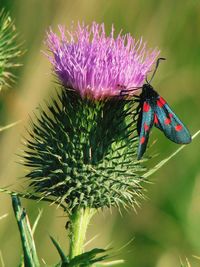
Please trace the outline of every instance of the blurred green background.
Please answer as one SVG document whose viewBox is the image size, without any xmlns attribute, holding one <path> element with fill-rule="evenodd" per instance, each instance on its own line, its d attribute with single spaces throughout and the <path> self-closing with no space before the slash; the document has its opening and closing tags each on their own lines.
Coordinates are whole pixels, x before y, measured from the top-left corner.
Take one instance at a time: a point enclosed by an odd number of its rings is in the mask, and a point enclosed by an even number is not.
<svg viewBox="0 0 200 267">
<path fill-rule="evenodd" d="M 0 122 L 2 126 L 20 119 L 24 121 L 17 126 L 0 134 L 0 183 L 1 187 L 14 184 L 13 188 L 22 190 L 27 186 L 21 178 L 25 172 L 24 168 L 18 164 L 21 146 L 21 137 L 25 131 L 29 115 L 32 115 L 35 108 L 52 94 L 55 88 L 54 79 L 51 73 L 51 66 L 40 50 L 45 50 L 44 42 L 45 33 L 50 25 L 56 30 L 58 24 L 70 25 L 71 21 L 104 22 L 108 31 L 114 23 L 116 31 L 130 32 L 136 38 L 143 36 L 149 47 L 158 47 L 161 51 L 161 56 L 166 57 L 168 61 L 162 62 L 152 84 L 160 94 L 166 99 L 188 127 L 193 135 L 200 127 L 200 89 L 200 0 L 184 0 L 138 0 L 134 1 L 106 0 L 76 0 L 72 1 L 64 0 L 1 0 L 0 7 L 4 7 L 10 12 L 22 40 L 27 51 L 21 60 L 24 65 L 15 73 L 20 77 L 12 89 L 2 91 L 0 95 Z M 124 258 L 126 263 L 120 266 L 134 267 L 180 267 L 180 258 L 184 261 L 187 256 L 193 267 L 200 266 L 200 261 L 192 256 L 200 256 L 200 160 L 199 153 L 200 147 L 199 136 L 193 142 L 155 174 L 151 178 L 152 184 L 145 184 L 147 200 L 141 201 L 141 207 L 137 209 L 137 215 L 132 209 L 128 212 L 123 211 L 121 216 L 117 210 L 101 212 L 92 220 L 88 234 L 88 240 L 96 234 L 100 234 L 87 248 L 110 246 L 118 250 L 116 258 Z M 23 200 L 23 204 L 26 208 L 32 222 L 37 215 L 39 208 L 44 208 L 43 216 L 37 229 L 35 236 L 39 257 L 50 266 L 58 262 L 58 255 L 49 238 L 49 234 L 53 235 L 67 251 L 67 233 L 64 227 L 67 220 L 63 212 L 55 207 Z M 0 216 L 8 212 L 8 216 L 0 221 L 0 251 L 6 267 L 17 266 L 21 255 L 20 241 L 16 223 L 12 211 L 10 197 L 1 194 Z M 151 141 L 158 139 L 157 143 L 151 148 L 152 153 L 159 152 L 159 156 L 148 163 L 150 167 L 177 149 L 178 145 L 170 142 L 159 131 L 154 130 L 151 136 Z M 119 249 L 133 238 L 133 242 L 125 248 Z"/>
</svg>

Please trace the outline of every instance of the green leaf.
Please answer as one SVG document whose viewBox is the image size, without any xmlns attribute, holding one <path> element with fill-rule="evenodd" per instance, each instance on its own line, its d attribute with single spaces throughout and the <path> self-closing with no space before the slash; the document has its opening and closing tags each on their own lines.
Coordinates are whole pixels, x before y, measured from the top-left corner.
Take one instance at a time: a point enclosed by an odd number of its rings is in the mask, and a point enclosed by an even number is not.
<svg viewBox="0 0 200 267">
<path fill-rule="evenodd" d="M 67 265 L 62 265 L 64 264 L 68 264 L 69 262 L 68 258 L 65 254 L 56 240 L 51 236 L 50 237 L 59 254 L 61 259 L 62 264 L 60 265 L 63 266 L 69 266 Z"/>
<path fill-rule="evenodd" d="M 58 252 L 60 256 L 61 260 L 55 267 L 78 267 L 76 266 L 83 267 L 88 267 L 96 263 L 104 260 L 109 256 L 105 254 L 106 250 L 104 249 L 100 249 L 96 248 L 89 251 L 76 256 L 70 260 L 69 259 L 65 254 L 56 240 L 51 236 L 50 237 Z M 99 254 L 104 254 L 102 255 L 97 255 Z M 114 264 L 109 264 L 112 265 Z"/>
<path fill-rule="evenodd" d="M 105 260 L 105 259 L 109 256 L 105 254 L 106 250 L 105 249 L 101 249 L 95 248 L 90 251 L 86 252 L 74 257 L 69 263 L 66 267 L 76 267 L 74 266 L 86 267 L 90 266 L 95 263 L 98 262 Z M 104 254 L 101 256 L 96 256 L 99 254 Z"/>
<path fill-rule="evenodd" d="M 32 233 L 33 235 L 35 231 L 39 221 L 42 215 L 42 212 L 44 211 L 40 210 L 36 219 L 32 228 Z M 24 267 L 24 255 L 22 255 L 20 261 L 19 267 Z"/>
<path fill-rule="evenodd" d="M 24 257 L 24 266 L 26 267 L 35 267 L 40 266 L 37 254 L 33 236 L 28 217 L 25 210 L 21 205 L 20 199 L 16 195 L 12 195 L 12 203 L 15 216 L 18 226 L 21 238 L 22 245 Z M 23 266 L 21 263 L 20 266 Z"/>
</svg>

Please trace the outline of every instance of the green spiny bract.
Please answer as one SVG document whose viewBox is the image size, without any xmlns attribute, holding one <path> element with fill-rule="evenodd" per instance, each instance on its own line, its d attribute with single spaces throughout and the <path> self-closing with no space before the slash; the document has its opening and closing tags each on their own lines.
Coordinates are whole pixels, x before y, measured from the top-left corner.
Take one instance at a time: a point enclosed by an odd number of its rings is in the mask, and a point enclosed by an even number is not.
<svg viewBox="0 0 200 267">
<path fill-rule="evenodd" d="M 8 13 L 7 13 L 3 10 L 1 11 L 0 12 L 0 90 L 4 85 L 9 87 L 9 83 L 14 81 L 15 76 L 10 72 L 12 68 L 20 66 L 20 64 L 16 63 L 16 58 L 18 58 L 22 53 L 20 50 L 21 44 L 16 45 L 16 39 L 17 35 L 16 33 L 16 29 Z"/>
<path fill-rule="evenodd" d="M 89 207 L 94 208 L 116 206 L 125 206 L 134 205 L 138 196 L 142 196 L 141 179 L 140 173 L 144 170 L 136 159 L 136 154 L 138 142 L 137 140 L 135 116 L 135 108 L 134 101 L 122 99 L 115 97 L 102 101 L 83 99 L 76 92 L 64 89 L 58 96 L 57 100 L 53 100 L 46 111 L 40 107 L 40 114 L 32 125 L 26 144 L 26 152 L 24 156 L 25 161 L 24 165 L 31 167 L 27 176 L 30 180 L 30 185 L 34 194 L 38 194 L 45 198 L 51 197 L 54 202 L 66 205 L 69 212 L 78 207 Z"/>
</svg>

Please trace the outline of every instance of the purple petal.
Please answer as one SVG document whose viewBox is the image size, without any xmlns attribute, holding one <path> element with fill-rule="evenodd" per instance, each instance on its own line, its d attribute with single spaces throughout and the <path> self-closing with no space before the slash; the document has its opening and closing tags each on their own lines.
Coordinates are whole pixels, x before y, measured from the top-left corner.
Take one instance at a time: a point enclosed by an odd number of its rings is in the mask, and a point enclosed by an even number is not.
<svg viewBox="0 0 200 267">
<path fill-rule="evenodd" d="M 72 25 L 71 30 L 66 30 L 64 26 L 58 26 L 60 35 L 56 34 L 50 29 L 47 35 L 47 45 L 51 52 L 51 53 L 48 57 L 53 66 L 56 73 L 62 84 L 66 87 L 72 88 L 78 91 L 82 97 L 91 97 L 95 99 L 100 99 L 120 94 L 119 93 L 122 88 L 140 87 L 143 82 L 160 52 L 156 49 L 152 50 L 151 49 L 147 50 L 146 45 L 141 39 L 137 41 L 129 34 L 121 35 L 121 33 L 114 39 L 114 27 L 112 27 L 110 35 L 106 36 L 104 25 L 93 22 L 91 26 L 79 23 L 76 27 Z"/>
</svg>

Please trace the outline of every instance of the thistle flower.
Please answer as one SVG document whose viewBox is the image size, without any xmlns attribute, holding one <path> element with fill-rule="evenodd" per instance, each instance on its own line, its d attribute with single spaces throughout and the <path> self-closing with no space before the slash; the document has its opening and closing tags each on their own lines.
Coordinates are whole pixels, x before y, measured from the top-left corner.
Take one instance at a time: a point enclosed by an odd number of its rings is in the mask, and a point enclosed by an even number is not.
<svg viewBox="0 0 200 267">
<path fill-rule="evenodd" d="M 22 53 L 20 49 L 21 48 L 21 44 L 18 45 L 15 43 L 17 35 L 15 26 L 8 13 L 1 9 L 0 14 L 0 89 L 1 89 L 3 85 L 9 86 L 11 81 L 12 83 L 15 79 L 15 76 L 11 73 L 11 69 L 20 66 L 20 64 L 16 63 L 16 58 L 18 58 Z"/>
<path fill-rule="evenodd" d="M 59 26 L 60 37 L 50 30 L 47 37 L 47 45 L 52 53 L 48 56 L 50 61 L 54 67 L 54 70 L 64 87 L 76 89 L 82 97 L 89 96 L 95 99 L 100 99 L 120 94 L 119 93 L 121 86 L 128 88 L 141 86 L 155 59 L 160 52 L 156 49 L 152 50 L 147 50 L 146 45 L 141 39 L 137 41 L 129 34 L 121 35 L 121 33 L 114 39 L 114 28 L 113 26 L 109 36 L 106 36 L 104 25 L 93 22 L 92 26 L 86 26 L 83 24 L 79 24 L 75 30 L 72 26 L 71 31 L 65 31 L 64 26 Z"/>
<path fill-rule="evenodd" d="M 138 143 L 137 138 L 135 116 L 136 111 L 134 100 L 128 100 L 122 97 L 118 97 L 121 86 L 130 87 L 141 86 L 158 54 L 158 50 L 146 50 L 146 46 L 141 40 L 135 41 L 130 34 L 114 36 L 114 27 L 109 36 L 105 35 L 104 24 L 100 25 L 94 22 L 91 27 L 78 24 L 77 28 L 65 32 L 64 27 L 59 27 L 61 37 L 57 36 L 51 29 L 48 34 L 47 43 L 51 52 L 48 56 L 62 85 L 61 93 L 58 93 L 58 98 L 48 105 L 48 110 L 40 108 L 40 114 L 32 125 L 26 146 L 25 165 L 31 167 L 27 176 L 30 180 L 30 186 L 34 193 L 66 206 L 67 210 L 71 213 L 78 208 L 99 208 L 115 206 L 129 206 L 137 203 L 137 197 L 142 196 L 141 185 L 141 173 L 144 169 L 136 159 L 137 147 Z"/>
</svg>

